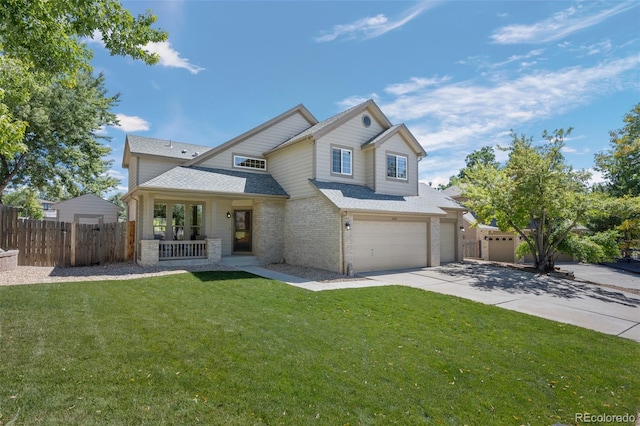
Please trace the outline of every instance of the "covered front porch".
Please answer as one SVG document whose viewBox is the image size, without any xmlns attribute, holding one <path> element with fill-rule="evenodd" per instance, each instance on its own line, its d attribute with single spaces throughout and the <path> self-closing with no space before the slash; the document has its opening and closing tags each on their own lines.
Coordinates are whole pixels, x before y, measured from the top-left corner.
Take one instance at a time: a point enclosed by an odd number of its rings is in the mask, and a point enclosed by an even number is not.
<svg viewBox="0 0 640 426">
<path fill-rule="evenodd" d="M 232 256 L 254 257 L 260 264 L 281 261 L 283 254 L 283 230 L 284 200 L 280 197 L 255 197 L 189 193 L 140 191 L 129 202 L 130 214 L 137 220 L 137 262 L 144 266 L 164 265 L 169 266 L 212 264 L 221 263 Z"/>
</svg>

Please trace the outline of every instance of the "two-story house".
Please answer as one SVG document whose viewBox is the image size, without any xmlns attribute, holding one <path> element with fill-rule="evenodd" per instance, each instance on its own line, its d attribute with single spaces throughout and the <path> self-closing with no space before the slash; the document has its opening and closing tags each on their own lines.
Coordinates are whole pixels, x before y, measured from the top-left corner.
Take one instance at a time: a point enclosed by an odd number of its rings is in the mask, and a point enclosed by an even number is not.
<svg viewBox="0 0 640 426">
<path fill-rule="evenodd" d="M 418 163 L 427 154 L 405 124 L 393 125 L 374 102 L 370 100 L 320 122 L 301 104 L 215 148 L 129 135 L 126 139 L 123 166 L 129 170 L 129 190 L 123 199 L 128 203 L 128 220 L 136 220 L 137 260 L 144 265 L 172 260 L 201 258 L 205 261 L 219 261 L 221 256 L 253 255 L 262 263 L 286 262 L 290 264 L 316 267 L 346 274 L 381 269 L 436 266 L 443 262 L 462 260 L 462 229 L 464 208 L 455 201 L 418 180 Z"/>
</svg>

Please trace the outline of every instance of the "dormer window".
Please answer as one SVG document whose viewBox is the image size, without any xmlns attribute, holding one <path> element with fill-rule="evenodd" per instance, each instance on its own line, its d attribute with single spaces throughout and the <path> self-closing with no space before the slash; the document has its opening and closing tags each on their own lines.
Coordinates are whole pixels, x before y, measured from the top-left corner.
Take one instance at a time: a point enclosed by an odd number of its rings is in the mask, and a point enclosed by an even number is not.
<svg viewBox="0 0 640 426">
<path fill-rule="evenodd" d="M 407 167 L 408 161 L 406 156 L 399 155 L 393 154 L 387 154 L 387 178 L 406 180 L 407 178 Z"/>
<path fill-rule="evenodd" d="M 257 170 L 266 170 L 266 159 L 261 159 L 243 156 L 238 155 L 234 155 L 234 167 L 241 168 L 245 168 Z"/>
<path fill-rule="evenodd" d="M 350 149 L 336 148 L 332 148 L 332 170 L 331 168 L 333 174 L 352 175 L 352 152 Z"/>
</svg>

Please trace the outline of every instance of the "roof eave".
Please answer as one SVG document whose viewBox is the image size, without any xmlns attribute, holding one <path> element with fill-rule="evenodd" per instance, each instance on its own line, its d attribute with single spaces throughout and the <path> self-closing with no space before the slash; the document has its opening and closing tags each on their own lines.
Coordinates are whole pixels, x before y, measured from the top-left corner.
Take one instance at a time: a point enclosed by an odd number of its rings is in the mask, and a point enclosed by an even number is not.
<svg viewBox="0 0 640 426">
<path fill-rule="evenodd" d="M 241 134 L 201 155 L 185 162 L 183 166 L 191 166 L 206 160 L 252 136 L 284 120 L 297 113 L 299 113 L 312 125 L 317 124 L 317 120 L 302 103 L 290 109 L 271 119 Z"/>
</svg>

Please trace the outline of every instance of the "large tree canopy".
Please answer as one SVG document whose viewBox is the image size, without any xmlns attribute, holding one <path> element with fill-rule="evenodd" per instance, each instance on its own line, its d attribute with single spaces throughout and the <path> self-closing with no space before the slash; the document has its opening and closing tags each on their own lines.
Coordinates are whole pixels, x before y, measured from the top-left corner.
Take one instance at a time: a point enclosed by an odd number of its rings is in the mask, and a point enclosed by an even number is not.
<svg viewBox="0 0 640 426">
<path fill-rule="evenodd" d="M 461 180 L 465 178 L 468 170 L 478 165 L 483 165 L 496 167 L 500 165 L 496 159 L 494 149 L 490 146 L 485 146 L 475 151 L 474 151 L 465 157 L 465 161 L 466 165 L 460 170 L 458 174 L 449 178 L 449 182 L 445 185 L 441 185 L 439 189 L 444 189 L 451 186 L 459 184 Z"/>
<path fill-rule="evenodd" d="M 149 43 L 167 40 L 166 32 L 151 27 L 157 18 L 149 12 L 135 17 L 116 0 L 5 0 L 0 3 L 0 203 L 2 193 L 9 184 L 26 184 L 53 194 L 63 192 L 71 196 L 83 192 L 101 192 L 117 181 L 104 175 L 110 163 L 102 159 L 110 152 L 110 148 L 101 144 L 96 132 L 103 126 L 117 123 L 115 116 L 109 112 L 117 97 L 106 97 L 102 76 L 94 78 L 91 74 L 92 51 L 85 45 L 84 38 L 100 37 L 109 51 L 115 55 L 126 55 L 153 65 L 159 57 L 144 48 Z"/>
<path fill-rule="evenodd" d="M 99 194 L 114 186 L 118 182 L 105 174 L 111 163 L 103 158 L 110 153 L 110 148 L 101 143 L 101 137 L 95 134 L 102 126 L 116 124 L 116 117 L 110 110 L 117 100 L 117 96 L 106 97 L 103 76 L 93 77 L 89 71 L 80 71 L 72 88 L 63 81 L 45 85 L 32 81 L 20 80 L 27 88 L 28 98 L 25 103 L 22 89 L 11 92 L 19 96 L 6 96 L 5 102 L 15 118 L 28 123 L 22 142 L 25 149 L 12 152 L 0 152 L 0 195 L 11 182 L 12 185 L 27 185 L 34 189 L 45 190 L 53 196 L 59 197 L 64 194 L 74 196 L 89 192 Z M 11 74 L 19 68 L 1 66 L 4 62 L 0 62 L 0 81 L 11 80 Z"/>
<path fill-rule="evenodd" d="M 640 196 L 640 102 L 624 118 L 624 127 L 618 130 L 610 132 L 610 149 L 595 156 L 596 169 L 602 171 L 604 178 L 608 181 L 604 189 L 615 197 L 630 196 Z"/>
<path fill-rule="evenodd" d="M 99 33 L 107 49 L 114 55 L 126 55 L 152 64 L 158 61 L 157 55 L 145 50 L 144 46 L 150 42 L 166 41 L 167 33 L 161 30 L 150 28 L 157 18 L 149 12 L 134 18 L 130 12 L 122 7 L 119 0 L 3 0 L 0 4 L 0 51 L 10 57 L 18 58 L 37 69 L 56 75 L 74 76 L 80 68 L 88 69 L 92 53 L 81 40 L 82 37 L 91 37 Z"/>
<path fill-rule="evenodd" d="M 547 141 L 542 146 L 534 146 L 532 138 L 512 133 L 512 143 L 506 149 L 510 154 L 505 166 L 498 166 L 494 163 L 480 163 L 467 169 L 466 176 L 460 183 L 468 199 L 467 206 L 474 212 L 481 223 L 488 223 L 495 219 L 502 231 L 514 231 L 520 235 L 534 257 L 536 268 L 541 271 L 553 270 L 557 249 L 589 208 L 589 198 L 587 192 L 588 173 L 576 171 L 566 164 L 561 153 L 565 137 L 571 132 L 560 129 L 550 134 L 545 131 L 542 137 Z"/>
</svg>

